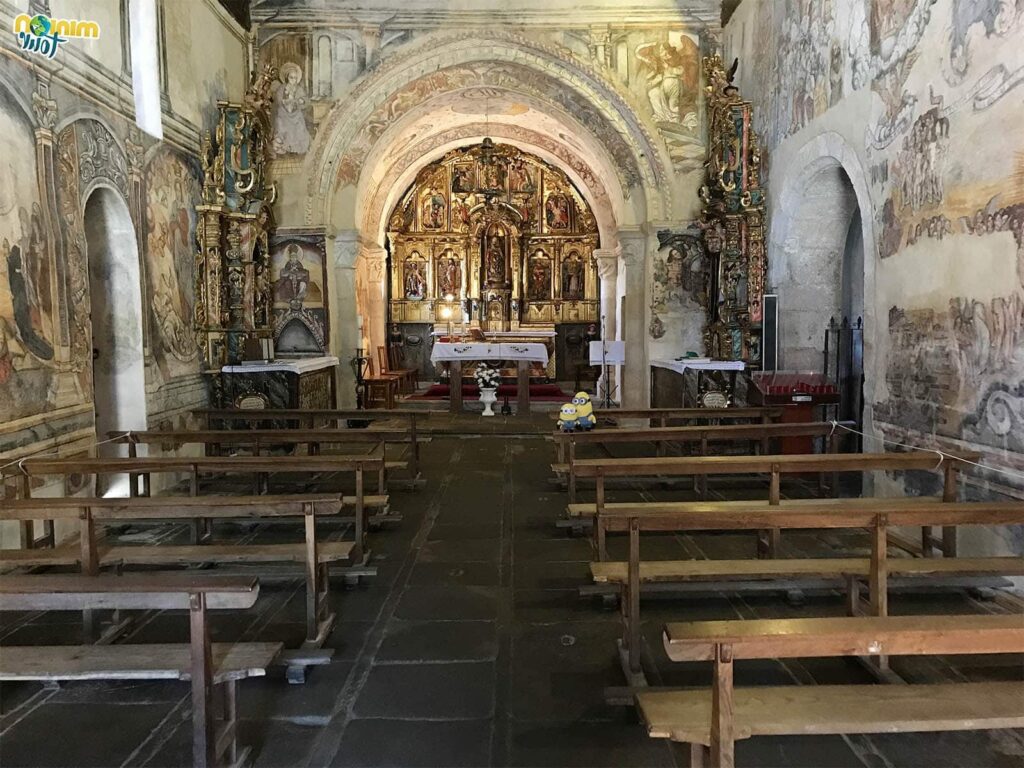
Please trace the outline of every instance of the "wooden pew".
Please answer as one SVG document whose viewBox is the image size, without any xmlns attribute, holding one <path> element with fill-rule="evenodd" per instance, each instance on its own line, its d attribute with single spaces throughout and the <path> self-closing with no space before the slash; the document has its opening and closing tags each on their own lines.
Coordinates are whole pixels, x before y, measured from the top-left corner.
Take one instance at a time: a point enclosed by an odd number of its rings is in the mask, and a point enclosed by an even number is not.
<svg viewBox="0 0 1024 768">
<path fill-rule="evenodd" d="M 137 446 L 141 444 L 151 445 L 172 444 L 177 447 L 188 444 L 200 444 L 205 446 L 207 455 L 224 456 L 223 446 L 246 446 L 257 456 L 261 455 L 261 451 L 283 446 L 304 445 L 307 449 L 307 456 L 322 456 L 321 449 L 324 444 L 357 443 L 369 443 L 381 446 L 381 452 L 386 457 L 386 443 L 408 443 L 412 440 L 408 432 L 399 430 L 329 430 L 252 429 L 248 430 L 176 430 L 114 431 L 107 433 L 112 442 L 129 445 L 129 456 L 137 457 Z M 378 489 L 386 489 L 388 472 L 407 468 L 407 462 L 389 461 L 385 458 L 385 462 L 378 472 Z M 148 487 L 142 490 L 148 494 Z"/>
<path fill-rule="evenodd" d="M 1024 652 L 1024 617 L 1017 615 L 858 617 L 717 621 L 667 624 L 664 636 L 665 649 L 672 661 L 712 661 L 715 669 L 711 690 L 655 691 L 638 693 L 636 701 L 649 735 L 691 745 L 691 766 L 734 767 L 734 741 L 760 735 L 853 734 L 1017 728 L 1024 726 L 1024 684 L 1017 682 L 950 683 L 903 685 L 824 685 L 733 688 L 735 662 L 744 660 L 878 655 L 1006 654 Z"/>
<path fill-rule="evenodd" d="M 826 438 L 826 453 L 837 453 L 840 441 L 849 433 L 836 431 L 837 427 L 830 422 L 807 422 L 803 423 L 777 423 L 667 427 L 640 429 L 616 428 L 567 433 L 556 432 L 554 438 L 561 452 L 567 453 L 567 464 L 555 464 L 551 466 L 555 473 L 568 473 L 569 503 L 576 503 L 577 475 L 575 470 L 577 445 L 598 445 L 652 443 L 657 447 L 657 456 L 664 456 L 666 443 L 699 443 L 699 456 L 708 456 L 709 444 L 715 442 L 732 442 L 757 441 L 763 455 L 768 453 L 769 440 L 787 437 L 807 436 Z M 706 497 L 706 476 L 699 476 L 699 489 L 702 498 Z M 855 422 L 839 422 L 839 426 L 853 426 Z"/>
<path fill-rule="evenodd" d="M 265 476 L 273 472 L 298 472 L 305 473 L 351 471 L 355 473 L 354 503 L 356 551 L 353 556 L 358 559 L 365 550 L 366 500 L 364 476 L 367 471 L 379 473 L 384 464 L 383 451 L 377 449 L 370 453 L 352 456 L 338 455 L 262 457 L 158 457 L 39 459 L 25 459 L 13 468 L 20 480 L 20 497 L 31 497 L 31 479 L 36 476 L 82 474 L 88 475 L 123 474 L 142 476 L 145 486 L 147 474 L 163 472 L 190 474 L 190 496 L 200 496 L 199 472 L 252 473 L 256 475 L 256 493 L 262 491 L 268 483 Z M 201 517 L 196 517 L 193 532 L 194 544 L 208 533 Z M 28 548 L 34 545 L 29 524 L 23 528 L 24 547 Z M 54 543 L 51 523 L 43 539 L 52 547 Z"/>
<path fill-rule="evenodd" d="M 782 417 L 782 407 L 734 407 L 732 408 L 668 408 L 646 409 L 595 409 L 594 413 L 599 423 L 610 424 L 618 424 L 625 420 L 647 420 L 647 428 L 665 428 L 672 422 L 685 422 L 689 425 L 732 423 L 771 423 Z M 557 462 L 563 464 L 567 462 L 567 457 L 564 452 L 565 446 L 556 439 L 556 446 L 558 450 Z"/>
<path fill-rule="evenodd" d="M 255 604 L 259 591 L 257 579 L 189 574 L 149 574 L 117 577 L 113 576 L 41 575 L 0 577 L 0 610 L 85 610 L 100 609 L 189 610 L 190 622 L 190 644 L 51 646 L 5 646 L 0 654 L 0 680 L 74 681 L 81 680 L 178 680 L 191 681 L 193 765 L 197 767 L 244 764 L 248 749 L 239 749 L 237 727 L 237 680 L 262 675 L 281 650 L 281 643 L 211 643 L 207 610 L 248 608 Z M 61 724 L 54 723 L 56 736 Z"/>
<path fill-rule="evenodd" d="M 888 614 L 888 581 L 890 574 L 910 578 L 969 573 L 1024 575 L 1024 559 L 1017 557 L 917 559 L 888 557 L 888 532 L 890 527 L 926 525 L 1006 525 L 1024 523 L 1024 502 L 948 502 L 938 499 L 895 498 L 891 499 L 843 499 L 841 505 L 833 501 L 805 500 L 772 505 L 762 502 L 725 502 L 730 506 L 693 502 L 675 508 L 643 509 L 643 505 L 615 505 L 604 509 L 598 517 L 603 530 L 629 532 L 629 562 L 592 563 L 593 577 L 622 586 L 623 665 L 631 679 L 640 675 L 640 585 L 645 581 L 753 580 L 813 576 L 846 580 L 849 613 L 859 612 L 858 578 L 867 576 L 871 611 L 876 615 Z M 871 558 L 822 558 L 803 559 L 642 562 L 640 552 L 641 531 L 759 531 L 765 529 L 839 529 L 868 528 L 872 534 Z"/>
<path fill-rule="evenodd" d="M 333 425 L 338 429 L 348 430 L 341 422 L 358 421 L 374 422 L 393 420 L 407 422 L 411 446 L 408 463 L 413 485 L 417 487 L 420 475 L 419 471 L 421 434 L 420 424 L 429 418 L 430 411 L 387 409 L 251 409 L 196 409 L 191 413 L 206 420 L 207 429 L 230 428 L 234 425 L 285 421 L 297 428 L 314 429 Z M 370 430 L 377 429 L 371 425 Z"/>
<path fill-rule="evenodd" d="M 782 474 L 917 470 L 942 470 L 944 474 L 943 500 L 956 501 L 960 460 L 974 462 L 981 460 L 979 453 L 961 453 L 945 458 L 930 450 L 886 453 L 731 456 L 683 457 L 660 457 L 633 459 L 578 459 L 574 465 L 577 477 L 594 479 L 596 487 L 596 501 L 592 511 L 599 517 L 605 505 L 605 478 L 653 476 L 661 477 L 766 473 L 770 475 L 768 505 L 778 505 L 781 500 L 780 484 Z M 769 528 L 761 545 L 762 551 L 773 557 L 778 548 L 779 532 Z M 943 530 L 942 551 L 948 556 L 956 555 L 956 533 L 954 527 Z M 595 544 L 600 560 L 607 560 L 604 532 L 599 525 L 595 525 Z M 922 527 L 922 553 L 930 557 L 933 544 L 930 524 Z"/>
<path fill-rule="evenodd" d="M 252 564 L 278 562 L 302 564 L 306 579 L 306 639 L 303 650 L 321 649 L 337 618 L 329 609 L 329 565 L 333 563 L 351 564 L 360 554 L 356 542 L 318 542 L 316 518 L 339 515 L 344 499 L 338 495 L 312 495 L 236 497 L 181 497 L 89 498 L 79 497 L 12 499 L 0 499 L 0 520 L 66 520 L 79 522 L 78 544 L 19 550 L 0 550 L 0 566 L 46 566 L 78 564 L 85 575 L 98 575 L 101 567 L 115 565 L 166 566 L 239 563 Z M 191 520 L 197 516 L 207 519 L 249 519 L 258 520 L 298 518 L 303 520 L 304 540 L 296 543 L 256 544 L 204 543 L 190 546 L 172 545 L 105 545 L 96 524 L 122 524 L 127 522 Z"/>
<path fill-rule="evenodd" d="M 768 406 L 769 407 L 685 408 L 621 409 L 601 409 L 595 408 L 594 412 L 599 420 L 647 419 L 652 427 L 656 426 L 665 427 L 671 421 L 696 421 L 705 422 L 725 420 L 730 421 L 741 419 L 766 423 L 780 419 L 784 411 L 782 407 Z"/>
</svg>

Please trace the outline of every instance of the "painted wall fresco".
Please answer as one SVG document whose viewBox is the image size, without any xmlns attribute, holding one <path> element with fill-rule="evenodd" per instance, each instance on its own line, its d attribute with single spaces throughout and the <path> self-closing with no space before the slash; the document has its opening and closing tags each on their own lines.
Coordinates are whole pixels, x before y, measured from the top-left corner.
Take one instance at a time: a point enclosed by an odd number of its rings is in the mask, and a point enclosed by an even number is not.
<svg viewBox="0 0 1024 768">
<path fill-rule="evenodd" d="M 56 278 L 51 265 L 49 239 L 43 229 L 34 141 L 31 122 L 6 89 L 0 87 L 0 133 L 5 139 L 4 157 L 0 162 L 0 412 L 12 420 L 53 408 L 51 388 L 55 366 L 55 349 L 58 345 L 55 320 L 54 293 Z"/>
<path fill-rule="evenodd" d="M 178 420 L 179 413 L 206 401 L 190 327 L 191 265 L 195 226 L 194 206 L 199 180 L 193 158 L 207 96 L 227 96 L 237 79 L 241 96 L 246 52 L 234 29 L 226 28 L 217 6 L 208 3 L 168 4 L 167 55 L 177 63 L 166 83 L 164 130 L 168 142 L 159 145 L 136 130 L 130 93 L 121 90 L 131 75 L 121 71 L 129 59 L 119 42 L 117 1 L 104 0 L 97 14 L 104 20 L 106 48 L 95 56 L 87 45 L 59 51 L 53 62 L 35 59 L 28 53 L 0 58 L 0 131 L 5 147 L 0 163 L 0 427 L 0 455 L 17 457 L 38 449 L 40 440 L 60 443 L 83 440 L 93 426 L 93 348 L 85 208 L 97 188 L 104 187 L 124 203 L 135 229 L 145 311 L 133 330 L 146 344 L 147 395 L 136 406 L 150 417 L 150 425 Z M 88 90 L 66 87 L 68 81 L 91 83 Z"/>
<path fill-rule="evenodd" d="M 327 313 L 328 304 L 325 239 L 322 231 L 290 230 L 277 230 L 270 240 L 271 287 L 273 294 L 272 310 L 275 353 L 281 357 L 318 356 L 327 353 L 329 340 L 328 335 L 329 319 Z"/>
<path fill-rule="evenodd" d="M 153 353 L 164 380 L 195 372 L 198 368 L 198 351 L 192 326 L 194 303 L 194 260 L 197 218 L 195 207 L 200 200 L 200 182 L 198 164 L 194 159 L 166 149 L 159 149 L 148 162 L 145 174 L 146 206 L 145 212 L 146 230 L 145 244 L 146 270 L 149 290 Z"/>
<path fill-rule="evenodd" d="M 772 66 L 762 79 L 761 97 L 775 121 L 769 133 L 776 160 L 820 131 L 834 130 L 837 118 L 862 154 L 864 176 L 873 202 L 877 253 L 873 302 L 878 327 L 869 330 L 880 366 L 872 411 L 877 429 L 893 438 L 955 447 L 976 446 L 985 450 L 985 462 L 1017 472 L 1024 470 L 1024 202 L 1024 87 L 1024 3 L 1019 0 L 869 0 L 865 14 L 863 0 L 825 0 L 806 7 L 860 24 L 867 38 L 851 26 L 848 41 L 867 39 L 867 56 L 849 57 L 844 69 L 844 85 L 871 85 L 871 110 L 847 108 L 847 97 L 814 99 L 811 90 Z M 745 23 L 747 31 L 762 29 L 753 48 L 771 58 L 771 49 L 785 49 L 792 37 L 771 18 L 783 2 L 740 8 L 725 36 L 739 48 L 738 24 Z M 1024 482 L 1018 476 L 987 474 L 997 488 L 1024 491 Z M 831 70 L 818 44 L 817 82 L 823 84 Z M 815 108 L 792 112 L 801 100 Z M 774 166 L 773 178 L 791 170 Z"/>
<path fill-rule="evenodd" d="M 700 43 L 696 35 L 680 30 L 665 30 L 653 34 L 649 31 L 619 32 L 611 36 L 611 65 L 619 79 L 624 82 L 639 104 L 649 111 L 669 150 L 675 169 L 681 173 L 700 168 L 704 157 Z"/>
<path fill-rule="evenodd" d="M 708 261 L 704 247 L 702 230 L 694 223 L 677 230 L 658 231 L 659 248 L 651 261 L 650 294 L 648 333 L 652 341 L 653 357 L 676 357 L 688 351 L 702 352 L 702 333 L 706 324 L 705 306 L 707 293 Z M 665 355 L 656 354 L 663 350 Z"/>
<path fill-rule="evenodd" d="M 757 101 L 755 127 L 769 150 L 788 136 L 798 131 L 851 93 L 867 86 L 870 81 L 870 60 L 867 18 L 870 0 L 778 0 L 759 4 L 755 20 L 746 24 L 745 34 L 751 36 L 753 56 L 741 62 L 739 85 L 742 92 Z M 775 98 L 765 98 L 765 94 L 772 94 Z"/>
</svg>

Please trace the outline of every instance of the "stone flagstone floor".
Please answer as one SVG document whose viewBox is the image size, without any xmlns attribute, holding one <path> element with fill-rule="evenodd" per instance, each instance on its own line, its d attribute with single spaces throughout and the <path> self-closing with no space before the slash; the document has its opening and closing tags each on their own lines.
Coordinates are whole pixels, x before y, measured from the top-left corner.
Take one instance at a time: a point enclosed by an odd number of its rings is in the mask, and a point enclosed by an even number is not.
<svg viewBox="0 0 1024 768">
<path fill-rule="evenodd" d="M 401 523 L 371 534 L 371 546 L 379 574 L 372 582 L 346 591 L 339 580 L 331 598 L 340 620 L 327 644 L 336 651 L 331 665 L 311 669 L 306 685 L 288 685 L 281 671 L 239 684 L 243 739 L 254 747 L 257 766 L 686 766 L 684 751 L 646 738 L 631 709 L 606 706 L 603 689 L 624 684 L 615 651 L 619 615 L 577 595 L 591 557 L 589 542 L 554 529 L 567 497 L 548 482 L 552 445 L 536 437 L 451 437 L 438 434 L 424 452 L 424 489 L 392 492 L 392 507 L 403 515 Z M 71 683 L 54 690 L 28 683 L 0 685 L 0 766 L 186 766 L 190 760 L 188 688 L 181 683 Z M 737 743 L 737 763 L 742 766 L 829 766 L 857 768 L 989 766 L 1003 768 L 1024 765 L 1024 739 L 1019 732 L 995 732 L 849 737 L 761 738 Z M 642 612 L 648 644 L 659 660 L 660 685 L 708 685 L 710 665 L 669 663 L 658 651 L 660 627 L 667 619 L 841 615 L 844 603 L 838 594 L 811 598 L 795 607 L 780 596 L 720 596 L 697 600 L 645 602 Z M 215 639 L 270 639 L 296 645 L 303 637 L 303 587 L 297 578 L 265 584 L 258 605 L 248 612 L 214 615 Z M 738 684 L 870 682 L 866 672 L 852 660 L 804 660 L 743 664 L 737 671 Z M 965 659 L 917 659 L 895 664 L 911 680 L 1024 678 L 1020 658 Z M 3 615 L 0 644 L 77 642 L 81 631 L 76 615 L 49 613 L 40 615 Z M 650 556 L 749 556 L 753 545 L 749 536 L 645 537 L 643 551 Z M 964 594 L 892 597 L 892 612 L 977 612 L 995 609 Z M 187 639 L 186 617 L 167 612 L 141 615 L 127 642 L 167 642 Z M 791 553 L 867 547 L 862 537 L 785 535 L 784 544 Z M 295 534 L 279 527 L 227 527 L 220 532 L 243 540 L 287 540 Z M 611 499 L 638 498 L 638 490 L 616 490 Z M 612 540 L 612 553 L 622 555 L 622 540 Z M 652 499 L 669 492 L 644 491 Z"/>
</svg>

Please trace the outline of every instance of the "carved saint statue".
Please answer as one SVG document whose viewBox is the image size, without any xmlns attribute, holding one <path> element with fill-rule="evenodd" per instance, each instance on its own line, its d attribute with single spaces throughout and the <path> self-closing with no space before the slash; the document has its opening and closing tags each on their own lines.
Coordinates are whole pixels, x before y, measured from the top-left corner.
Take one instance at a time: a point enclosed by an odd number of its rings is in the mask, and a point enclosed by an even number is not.
<svg viewBox="0 0 1024 768">
<path fill-rule="evenodd" d="M 306 122 L 306 111 L 309 101 L 302 79 L 302 69 L 293 62 L 286 62 L 280 66 L 280 82 L 275 88 L 273 100 L 273 132 L 272 147 L 275 155 L 304 154 L 309 150 L 310 136 Z"/>
<path fill-rule="evenodd" d="M 405 298 L 411 300 L 421 300 L 425 297 L 426 282 L 421 269 L 421 264 L 419 261 L 409 260 L 406 264 L 405 287 Z"/>
<path fill-rule="evenodd" d="M 584 264 L 579 254 L 574 252 L 567 259 L 562 262 L 562 299 L 579 300 L 584 297 Z"/>
<path fill-rule="evenodd" d="M 488 282 L 495 283 L 501 283 L 505 281 L 505 258 L 503 245 L 504 241 L 503 237 L 495 235 L 487 236 L 487 243 L 485 251 L 486 274 Z"/>
</svg>

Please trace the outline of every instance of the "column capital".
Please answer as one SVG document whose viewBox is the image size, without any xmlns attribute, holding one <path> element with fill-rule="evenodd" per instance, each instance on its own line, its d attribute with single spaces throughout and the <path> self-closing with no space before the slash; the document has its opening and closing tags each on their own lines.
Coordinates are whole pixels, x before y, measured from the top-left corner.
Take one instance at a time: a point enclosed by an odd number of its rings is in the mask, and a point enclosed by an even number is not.
<svg viewBox="0 0 1024 768">
<path fill-rule="evenodd" d="M 600 279 L 605 280 L 613 279 L 617 276 L 618 269 L 619 255 L 616 249 L 606 248 L 608 249 L 594 249 L 593 254 Z"/>
</svg>

